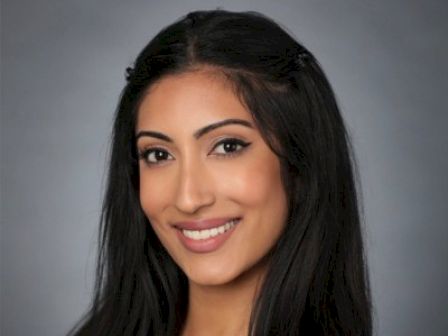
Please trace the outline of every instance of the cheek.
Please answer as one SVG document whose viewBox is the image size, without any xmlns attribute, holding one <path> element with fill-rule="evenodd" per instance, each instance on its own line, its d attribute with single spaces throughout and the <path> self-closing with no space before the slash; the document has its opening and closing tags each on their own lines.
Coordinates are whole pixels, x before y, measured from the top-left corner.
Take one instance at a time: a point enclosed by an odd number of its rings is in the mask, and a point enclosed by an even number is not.
<svg viewBox="0 0 448 336">
<path fill-rule="evenodd" d="M 284 194 L 284 190 L 281 179 L 280 172 L 280 166 L 276 157 L 272 155 L 267 158 L 264 156 L 254 159 L 242 161 L 238 166 L 234 166 L 225 173 L 226 177 L 221 179 L 222 190 L 232 199 L 248 206 L 257 206 L 275 199 L 275 202 L 282 202 Z"/>
<path fill-rule="evenodd" d="M 170 231 L 168 226 L 164 225 L 164 208 L 165 210 L 171 200 L 170 187 L 165 181 L 170 181 L 171 179 L 161 170 L 156 172 L 155 170 L 150 171 L 143 169 L 140 174 L 140 204 L 156 235 L 162 244 L 169 251 L 173 249 L 172 241 L 170 238 Z"/>
<path fill-rule="evenodd" d="M 143 168 L 140 173 L 140 194 L 139 194 L 141 206 L 148 219 L 156 218 L 158 213 L 164 208 L 169 198 L 167 184 L 165 183 L 161 183 L 161 181 L 167 181 L 171 180 L 160 175 L 161 171 L 157 175 L 153 172 L 148 171 Z"/>
</svg>

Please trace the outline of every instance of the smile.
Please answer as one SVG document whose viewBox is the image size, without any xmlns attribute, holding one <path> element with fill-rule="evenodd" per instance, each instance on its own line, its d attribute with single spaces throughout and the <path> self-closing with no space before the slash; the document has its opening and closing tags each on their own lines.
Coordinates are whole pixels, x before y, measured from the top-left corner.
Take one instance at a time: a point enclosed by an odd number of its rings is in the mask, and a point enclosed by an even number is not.
<svg viewBox="0 0 448 336">
<path fill-rule="evenodd" d="M 221 248 L 235 231 L 236 227 L 241 221 L 242 217 L 237 218 L 220 218 L 191 222 L 181 222 L 176 224 L 175 226 L 178 238 L 184 247 L 191 252 L 196 253 L 208 253 L 213 252 Z"/>
<path fill-rule="evenodd" d="M 196 240 L 202 240 L 211 238 L 223 234 L 235 226 L 239 221 L 239 219 L 234 219 L 229 221 L 223 225 L 209 229 L 199 230 L 190 230 L 184 229 L 182 230 L 182 234 L 191 239 Z"/>
</svg>

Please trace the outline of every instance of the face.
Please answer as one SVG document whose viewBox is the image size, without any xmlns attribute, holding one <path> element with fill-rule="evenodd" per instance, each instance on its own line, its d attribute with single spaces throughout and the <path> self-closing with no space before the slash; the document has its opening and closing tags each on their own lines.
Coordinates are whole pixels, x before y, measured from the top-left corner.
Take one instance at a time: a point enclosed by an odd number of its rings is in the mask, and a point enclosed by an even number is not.
<svg viewBox="0 0 448 336">
<path fill-rule="evenodd" d="M 222 77 L 203 71 L 198 71 L 177 75 L 168 76 L 152 86 L 139 107 L 136 131 L 139 156 L 140 188 L 140 199 L 141 205 L 156 234 L 170 255 L 193 283 L 204 285 L 216 285 L 229 283 L 259 266 L 278 239 L 285 225 L 287 209 L 286 197 L 281 179 L 279 160 L 264 141 L 251 116 Z"/>
</svg>

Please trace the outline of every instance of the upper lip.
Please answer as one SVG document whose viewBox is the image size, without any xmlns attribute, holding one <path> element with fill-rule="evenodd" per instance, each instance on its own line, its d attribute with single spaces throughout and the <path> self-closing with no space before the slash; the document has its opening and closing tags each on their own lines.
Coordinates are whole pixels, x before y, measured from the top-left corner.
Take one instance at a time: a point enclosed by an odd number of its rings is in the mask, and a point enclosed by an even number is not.
<svg viewBox="0 0 448 336">
<path fill-rule="evenodd" d="M 221 226 L 228 222 L 232 220 L 239 219 L 241 218 L 239 217 L 224 217 L 220 218 L 217 218 L 197 220 L 187 221 L 182 221 L 176 222 L 172 225 L 178 229 L 193 230 L 200 230 L 209 229 Z"/>
</svg>

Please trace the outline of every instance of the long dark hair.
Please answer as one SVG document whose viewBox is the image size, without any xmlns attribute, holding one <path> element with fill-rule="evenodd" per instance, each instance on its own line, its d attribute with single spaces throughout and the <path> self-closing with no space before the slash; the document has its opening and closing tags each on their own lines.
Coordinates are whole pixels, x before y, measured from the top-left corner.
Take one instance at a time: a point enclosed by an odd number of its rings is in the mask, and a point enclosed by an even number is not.
<svg viewBox="0 0 448 336">
<path fill-rule="evenodd" d="M 289 213 L 285 229 L 271 254 L 268 272 L 252 311 L 249 334 L 258 336 L 279 335 L 372 335 L 371 306 L 362 241 L 360 211 L 357 193 L 356 165 L 348 136 L 331 87 L 314 56 L 269 18 L 255 12 L 237 13 L 220 10 L 192 12 L 161 31 L 139 54 L 133 68 L 128 68 L 127 83 L 122 93 L 115 119 L 108 181 L 102 214 L 96 292 L 90 311 L 73 331 L 72 335 L 179 335 L 185 319 L 188 296 L 187 279 L 158 240 L 139 204 L 139 176 L 135 138 L 136 113 L 143 95 L 152 84 L 166 75 L 180 73 L 207 66 L 225 75 L 233 86 L 235 92 L 251 113 L 264 139 L 280 159 L 284 186 L 288 196 Z"/>
</svg>

